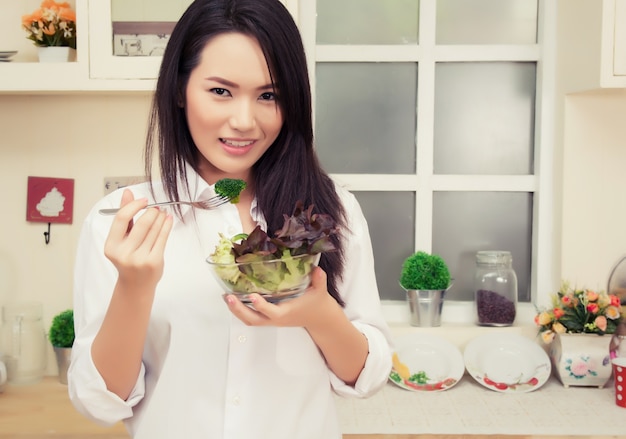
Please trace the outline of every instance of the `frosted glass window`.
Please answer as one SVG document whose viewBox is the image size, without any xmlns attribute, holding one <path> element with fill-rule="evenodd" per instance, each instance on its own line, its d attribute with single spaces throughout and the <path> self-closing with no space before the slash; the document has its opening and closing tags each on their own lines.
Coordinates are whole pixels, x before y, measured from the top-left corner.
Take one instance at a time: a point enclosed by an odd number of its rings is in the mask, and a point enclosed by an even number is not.
<svg viewBox="0 0 626 439">
<path fill-rule="evenodd" d="M 436 44 L 534 44 L 537 39 L 537 20 L 538 4 L 537 0 L 437 0 L 436 39 Z"/>
<path fill-rule="evenodd" d="M 533 195 L 529 193 L 515 192 L 435 192 L 433 199 L 433 252 L 442 256 L 449 266 L 454 283 L 447 296 L 452 300 L 474 300 L 473 282 L 476 252 L 480 250 L 510 250 L 513 258 L 513 267 L 518 277 L 518 301 L 530 302 L 530 276 L 533 204 Z"/>
<path fill-rule="evenodd" d="M 351 173 L 402 174 L 415 172 L 416 101 L 417 75 L 417 63 L 318 63 L 316 67 L 316 147 L 321 160 L 327 171 L 334 173 Z"/>
<path fill-rule="evenodd" d="M 533 173 L 536 64 L 528 62 L 484 62 L 480 63 L 441 63 L 436 66 L 434 133 L 434 173 L 439 174 L 450 174 L 527 175 Z"/>
<path fill-rule="evenodd" d="M 317 44 L 352 44 L 356 45 L 411 44 L 416 44 L 418 40 L 419 0 L 317 0 Z"/>
<path fill-rule="evenodd" d="M 361 206 L 369 227 L 375 261 L 375 269 L 380 296 L 384 300 L 405 300 L 405 293 L 399 285 L 399 280 L 403 261 L 414 252 L 415 232 L 415 192 L 381 192 L 355 191 L 354 193 Z"/>
</svg>

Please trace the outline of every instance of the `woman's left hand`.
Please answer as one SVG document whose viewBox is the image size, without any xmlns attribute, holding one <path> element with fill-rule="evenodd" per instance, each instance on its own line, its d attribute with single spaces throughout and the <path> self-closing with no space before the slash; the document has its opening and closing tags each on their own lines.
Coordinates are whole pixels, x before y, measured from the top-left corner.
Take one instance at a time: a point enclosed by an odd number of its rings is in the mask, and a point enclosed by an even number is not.
<svg viewBox="0 0 626 439">
<path fill-rule="evenodd" d="M 248 306 L 240 301 L 233 294 L 226 296 L 226 303 L 233 314 L 248 326 L 269 326 L 313 328 L 324 321 L 332 311 L 340 308 L 336 301 L 327 291 L 327 275 L 320 267 L 316 267 L 311 276 L 311 284 L 303 294 L 297 297 L 274 304 L 267 301 L 259 294 L 249 295 L 253 306 Z"/>
<path fill-rule="evenodd" d="M 341 379 L 351 386 L 355 383 L 364 366 L 368 353 L 368 342 L 364 335 L 355 328 L 344 313 L 342 308 L 327 291 L 327 275 L 321 268 L 316 267 L 311 276 L 311 286 L 300 296 L 274 304 L 268 302 L 258 294 L 251 295 L 252 307 L 246 306 L 233 295 L 227 295 L 226 301 L 231 312 L 248 326 L 303 327 L 309 334 L 322 353 L 329 368 Z"/>
</svg>

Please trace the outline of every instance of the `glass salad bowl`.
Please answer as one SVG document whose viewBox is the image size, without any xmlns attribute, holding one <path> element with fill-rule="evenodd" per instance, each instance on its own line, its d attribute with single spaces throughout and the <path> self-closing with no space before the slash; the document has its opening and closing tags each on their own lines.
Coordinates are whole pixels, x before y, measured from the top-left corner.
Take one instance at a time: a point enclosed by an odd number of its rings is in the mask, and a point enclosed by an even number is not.
<svg viewBox="0 0 626 439">
<path fill-rule="evenodd" d="M 267 260 L 258 260 L 247 262 L 218 263 L 211 257 L 206 259 L 212 273 L 217 281 L 227 294 L 233 294 L 245 303 L 250 303 L 249 294 L 257 293 L 264 297 L 268 302 L 276 303 L 288 298 L 292 298 L 302 294 L 310 284 L 310 276 L 313 269 L 318 263 L 320 258 L 319 254 L 304 254 L 296 256 L 288 256 L 277 259 Z"/>
</svg>

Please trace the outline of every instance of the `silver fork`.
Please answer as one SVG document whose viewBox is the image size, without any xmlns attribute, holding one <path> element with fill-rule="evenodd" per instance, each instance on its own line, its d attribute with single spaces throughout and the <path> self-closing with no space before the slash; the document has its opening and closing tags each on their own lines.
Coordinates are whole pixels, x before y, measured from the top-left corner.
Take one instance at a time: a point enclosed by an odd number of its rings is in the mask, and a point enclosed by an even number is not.
<svg viewBox="0 0 626 439">
<path fill-rule="evenodd" d="M 171 201 L 155 203 L 147 205 L 146 208 L 156 207 L 163 206 L 175 205 L 179 204 L 191 206 L 195 208 L 206 210 L 214 209 L 218 207 L 231 201 L 231 198 L 218 195 L 210 198 L 206 200 L 190 201 Z M 108 209 L 100 209 L 99 213 L 103 215 L 113 215 L 117 213 L 120 208 L 110 208 Z"/>
</svg>

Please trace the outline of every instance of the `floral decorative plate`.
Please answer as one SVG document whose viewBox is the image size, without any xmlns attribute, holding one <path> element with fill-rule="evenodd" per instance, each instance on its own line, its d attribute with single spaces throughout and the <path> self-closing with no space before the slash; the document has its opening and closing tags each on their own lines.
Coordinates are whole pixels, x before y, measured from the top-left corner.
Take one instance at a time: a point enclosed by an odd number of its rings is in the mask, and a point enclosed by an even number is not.
<svg viewBox="0 0 626 439">
<path fill-rule="evenodd" d="M 462 354 L 457 347 L 445 339 L 431 335 L 411 334 L 396 340 L 396 350 L 393 355 L 393 367 L 389 377 L 390 381 L 404 389 L 414 391 L 442 391 L 453 387 L 462 377 L 465 371 Z"/>
<path fill-rule="evenodd" d="M 490 390 L 506 393 L 521 393 L 533 391 L 539 388 L 549 379 L 551 371 L 551 364 L 547 353 L 534 341 L 526 337 L 516 334 L 493 333 L 480 336 L 470 341 L 464 350 L 464 358 L 465 366 L 470 375 L 479 383 Z"/>
</svg>

